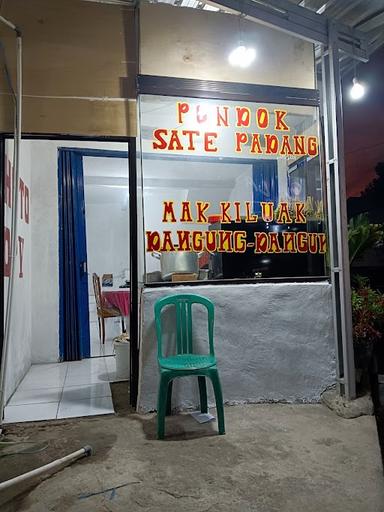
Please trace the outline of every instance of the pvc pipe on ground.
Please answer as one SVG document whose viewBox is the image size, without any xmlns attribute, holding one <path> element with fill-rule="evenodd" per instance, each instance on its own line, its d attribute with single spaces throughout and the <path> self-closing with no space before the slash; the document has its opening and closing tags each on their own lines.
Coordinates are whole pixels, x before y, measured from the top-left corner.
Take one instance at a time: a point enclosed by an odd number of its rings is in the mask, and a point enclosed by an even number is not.
<svg viewBox="0 0 384 512">
<path fill-rule="evenodd" d="M 2 16 L 0 16 L 0 21 L 7 25 L 10 28 L 15 31 L 17 31 L 17 27 L 10 21 Z"/>
<path fill-rule="evenodd" d="M 35 469 L 23 474 L 6 481 L 0 483 L 0 492 L 1 492 L 13 486 L 21 483 L 29 479 L 40 475 L 47 472 L 52 469 L 59 470 L 64 464 L 73 462 L 80 458 L 86 456 L 90 456 L 92 453 L 92 446 L 84 446 L 84 447 L 68 455 L 53 461 L 52 462 Z"/>
</svg>

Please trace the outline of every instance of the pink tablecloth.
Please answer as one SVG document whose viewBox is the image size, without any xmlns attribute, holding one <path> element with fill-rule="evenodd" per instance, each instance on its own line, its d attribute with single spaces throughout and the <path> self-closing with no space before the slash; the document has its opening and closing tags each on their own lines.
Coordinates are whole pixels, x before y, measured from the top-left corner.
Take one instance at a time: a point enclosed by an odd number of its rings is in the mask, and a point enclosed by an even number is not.
<svg viewBox="0 0 384 512">
<path fill-rule="evenodd" d="M 125 289 L 120 290 L 111 290 L 102 292 L 103 297 L 108 304 L 115 307 L 119 309 L 123 317 L 124 316 L 130 316 L 130 291 Z"/>
</svg>

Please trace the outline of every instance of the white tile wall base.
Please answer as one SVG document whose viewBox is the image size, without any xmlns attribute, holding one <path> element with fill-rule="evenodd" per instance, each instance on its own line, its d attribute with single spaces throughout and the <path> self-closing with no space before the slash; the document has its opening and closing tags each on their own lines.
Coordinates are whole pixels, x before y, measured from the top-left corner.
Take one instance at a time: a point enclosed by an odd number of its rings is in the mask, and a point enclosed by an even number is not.
<svg viewBox="0 0 384 512">
<path fill-rule="evenodd" d="M 112 382 L 115 378 L 116 365 L 114 356 L 110 356 L 71 362 L 33 365 L 6 406 L 5 411 L 4 423 L 34 421 L 107 414 L 113 414 L 114 412 L 109 382 Z"/>
</svg>

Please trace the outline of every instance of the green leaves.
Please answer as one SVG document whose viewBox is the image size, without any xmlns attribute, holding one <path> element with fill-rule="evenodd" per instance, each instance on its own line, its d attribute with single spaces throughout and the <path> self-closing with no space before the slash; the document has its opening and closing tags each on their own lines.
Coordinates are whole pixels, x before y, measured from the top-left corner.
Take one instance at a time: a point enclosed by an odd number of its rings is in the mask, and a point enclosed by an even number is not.
<svg viewBox="0 0 384 512">
<path fill-rule="evenodd" d="M 374 290 L 365 284 L 363 286 L 352 290 L 352 303 L 353 325 L 353 336 L 355 344 L 371 344 L 383 338 L 384 318 L 384 294 Z"/>
<path fill-rule="evenodd" d="M 384 234 L 382 225 L 372 224 L 369 221 L 368 214 L 359 214 L 351 219 L 348 226 L 349 262 L 350 260 L 350 266 L 354 260 L 362 255 L 367 249 L 375 247 L 378 244 L 383 241 Z"/>
</svg>

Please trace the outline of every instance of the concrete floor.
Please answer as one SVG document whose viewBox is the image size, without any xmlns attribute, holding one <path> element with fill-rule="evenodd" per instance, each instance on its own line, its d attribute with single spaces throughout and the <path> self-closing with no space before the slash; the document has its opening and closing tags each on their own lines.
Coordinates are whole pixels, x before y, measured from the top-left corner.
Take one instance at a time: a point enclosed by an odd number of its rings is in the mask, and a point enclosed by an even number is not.
<svg viewBox="0 0 384 512">
<path fill-rule="evenodd" d="M 5 505 L 4 501 L 13 496 L 9 492 L 0 498 L 0 509 L 4 512 L 24 511 L 91 512 L 99 511 L 198 512 L 218 511 L 222 512 L 255 511 L 259 512 L 346 511 L 384 512 L 384 483 L 375 422 L 373 416 L 350 420 L 342 419 L 321 405 L 296 405 L 266 404 L 229 407 L 225 409 L 227 433 L 224 437 L 216 435 L 216 423 L 199 425 L 189 415 L 178 415 L 167 419 L 167 438 L 164 442 L 155 440 L 155 415 L 140 416 L 123 412 L 116 416 L 90 418 L 8 426 L 7 438 L 49 442 L 49 449 L 37 455 L 18 455 L 2 459 L 0 466 L 0 480 L 4 480 L 88 444 L 94 445 L 95 455 L 64 469 Z"/>
</svg>

